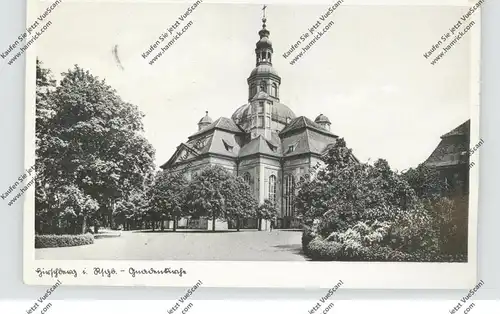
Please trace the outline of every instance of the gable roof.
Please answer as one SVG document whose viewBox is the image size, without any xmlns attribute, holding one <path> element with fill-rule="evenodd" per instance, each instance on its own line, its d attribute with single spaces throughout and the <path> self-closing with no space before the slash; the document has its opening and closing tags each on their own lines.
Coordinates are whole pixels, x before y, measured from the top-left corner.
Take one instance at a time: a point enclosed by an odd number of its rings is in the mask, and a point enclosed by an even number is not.
<svg viewBox="0 0 500 314">
<path fill-rule="evenodd" d="M 308 118 L 303 116 L 300 116 L 291 121 L 280 133 L 280 137 L 291 132 L 303 129 L 308 129 L 330 136 L 337 137 L 337 136 L 322 127 Z"/>
<path fill-rule="evenodd" d="M 451 131 L 441 136 L 442 139 L 448 137 L 460 135 L 462 135 L 462 136 L 470 134 L 470 119 L 469 119 Z"/>
<path fill-rule="evenodd" d="M 453 166 L 461 164 L 468 164 L 468 157 L 467 152 L 469 148 L 470 134 L 470 120 L 468 120 L 451 131 L 443 135 L 440 142 L 424 163 L 426 166 L 442 167 Z"/>
<path fill-rule="evenodd" d="M 164 169 L 170 167 L 177 159 L 181 153 L 183 151 L 187 151 L 193 154 L 193 156 L 198 156 L 200 155 L 198 151 L 192 147 L 184 143 L 181 143 L 177 148 L 173 155 L 171 157 L 167 162 L 160 166 L 160 168 Z"/>
<path fill-rule="evenodd" d="M 220 117 L 212 123 L 206 127 L 200 130 L 192 135 L 188 137 L 188 139 L 192 139 L 192 138 L 210 131 L 212 131 L 215 129 L 220 129 L 234 133 L 243 133 L 244 131 L 234 123 L 234 121 L 228 118 L 222 117 Z"/>
</svg>

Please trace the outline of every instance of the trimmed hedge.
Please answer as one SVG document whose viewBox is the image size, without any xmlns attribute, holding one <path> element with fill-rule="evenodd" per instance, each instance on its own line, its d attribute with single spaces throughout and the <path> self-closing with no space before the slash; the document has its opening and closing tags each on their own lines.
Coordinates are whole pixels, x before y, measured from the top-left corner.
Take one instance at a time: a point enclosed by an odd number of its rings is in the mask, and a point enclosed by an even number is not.
<svg viewBox="0 0 500 314">
<path fill-rule="evenodd" d="M 346 251 L 341 243 L 330 241 L 326 241 L 318 236 L 310 241 L 304 251 L 312 260 L 319 261 L 350 261 L 395 262 L 467 262 L 467 256 L 463 254 L 451 255 L 445 255 L 429 252 L 416 252 L 408 253 L 395 250 L 387 246 L 360 247 L 355 250 Z"/>
<path fill-rule="evenodd" d="M 41 248 L 62 247 L 77 246 L 93 244 L 94 242 L 94 236 L 88 232 L 87 234 L 73 235 L 35 235 L 35 248 Z"/>
</svg>

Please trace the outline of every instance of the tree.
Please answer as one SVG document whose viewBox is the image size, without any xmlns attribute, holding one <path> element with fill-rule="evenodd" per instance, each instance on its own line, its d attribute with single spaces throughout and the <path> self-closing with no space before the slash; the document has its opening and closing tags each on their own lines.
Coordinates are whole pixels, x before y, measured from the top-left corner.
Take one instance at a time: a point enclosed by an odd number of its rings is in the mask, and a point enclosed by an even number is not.
<svg viewBox="0 0 500 314">
<path fill-rule="evenodd" d="M 319 220 L 318 229 L 320 234 L 326 237 L 333 231 L 342 232 L 353 226 L 359 221 L 393 221 L 399 212 L 413 208 L 418 203 L 414 192 L 405 180 L 401 179 L 396 173 L 392 171 L 385 160 L 378 160 L 372 165 L 357 162 L 352 156 L 351 150 L 346 147 L 345 141 L 340 139 L 328 151 L 323 160 L 325 164 L 311 181 L 303 183 L 296 199 L 296 206 L 304 220 L 305 225 L 310 227 Z"/>
<path fill-rule="evenodd" d="M 41 156 L 46 155 L 42 152 L 47 149 L 48 143 L 52 140 L 48 134 L 49 122 L 55 111 L 49 98 L 50 93 L 54 88 L 56 83 L 50 70 L 43 67 L 42 63 L 37 57 L 36 64 L 36 123 L 35 127 L 36 149 L 36 155 L 35 159 L 37 175 L 35 179 L 35 216 L 36 226 L 35 231 L 40 232 L 47 230 L 50 232 L 57 232 L 55 230 L 58 213 L 49 211 L 49 204 L 55 191 L 47 191 L 48 185 L 51 178 L 46 176 L 45 170 L 45 166 L 51 164 L 53 160 L 47 160 L 48 157 L 42 158 Z"/>
<path fill-rule="evenodd" d="M 50 70 L 43 67 L 43 63 L 37 58 L 36 63 L 36 123 L 35 132 L 38 146 L 40 138 L 47 134 L 47 129 L 49 122 L 48 122 L 55 112 L 55 110 L 52 105 L 53 103 L 48 100 L 50 93 L 56 85 L 56 81 L 53 76 Z"/>
<path fill-rule="evenodd" d="M 37 185 L 39 204 L 45 205 L 44 210 L 57 210 L 52 195 L 64 186 L 75 185 L 82 192 L 82 196 L 87 196 L 97 201 L 100 210 L 92 215 L 96 224 L 99 219 L 104 225 L 112 226 L 114 209 L 117 202 L 127 200 L 134 190 L 142 190 L 146 180 L 154 169 L 154 150 L 143 135 L 142 114 L 134 105 L 124 102 L 108 84 L 75 65 L 74 68 L 65 73 L 59 85 L 44 98 L 38 98 L 41 110 L 48 107 L 46 116 L 41 113 L 37 150 L 37 167 L 43 173 Z M 37 82 L 42 85 L 49 80 L 40 78 Z M 41 70 L 40 73 L 48 73 Z"/>
<path fill-rule="evenodd" d="M 113 216 L 116 224 L 123 225 L 125 230 L 129 230 L 132 228 L 136 228 L 139 221 L 143 219 L 145 210 L 147 210 L 148 204 L 146 200 L 146 194 L 144 191 L 140 191 L 134 190 L 128 198 L 120 200 L 117 202 L 113 212 Z"/>
<path fill-rule="evenodd" d="M 445 181 L 441 179 L 438 171 L 433 167 L 428 167 L 423 164 L 419 164 L 416 168 L 411 168 L 402 173 L 401 175 L 410 185 L 414 190 L 416 194 L 419 198 L 426 199 L 433 201 L 441 197 L 449 188 L 445 182 Z"/>
<path fill-rule="evenodd" d="M 149 193 L 150 197 L 150 210 L 153 218 L 162 221 L 162 229 L 164 219 L 169 219 L 173 220 L 173 231 L 176 231 L 178 218 L 188 214 L 185 209 L 186 188 L 188 187 L 188 182 L 184 175 L 184 171 L 173 172 L 166 170 L 157 173 L 154 183 Z"/>
<path fill-rule="evenodd" d="M 428 167 L 421 163 L 418 167 L 409 169 L 401 175 L 410 184 L 422 201 L 426 210 L 433 220 L 433 225 L 429 228 L 428 233 L 434 233 L 436 238 L 436 244 L 440 253 L 447 254 L 462 254 L 467 252 L 468 209 L 468 197 L 463 195 L 460 190 L 449 186 L 441 177 L 438 170 L 433 167 Z"/>
<path fill-rule="evenodd" d="M 241 178 L 236 178 L 223 167 L 216 165 L 206 167 L 190 182 L 186 191 L 187 204 L 190 214 L 197 217 L 212 217 L 212 230 L 215 231 L 215 223 L 216 219 L 226 219 L 233 217 L 238 220 L 243 217 L 247 217 L 251 211 L 251 207 L 254 206 L 248 187 Z"/>
<path fill-rule="evenodd" d="M 262 204 L 258 206 L 256 213 L 257 218 L 259 222 L 259 230 L 261 230 L 261 226 L 260 223 L 261 219 L 275 221 L 278 216 L 278 211 L 277 207 L 275 203 L 268 199 L 267 200 L 266 198 Z"/>
<path fill-rule="evenodd" d="M 99 208 L 99 204 L 91 196 L 87 195 L 78 187 L 74 185 L 70 185 L 61 187 L 61 190 L 57 190 L 57 196 L 59 208 L 63 208 L 60 214 L 60 217 L 66 226 L 64 229 L 65 233 L 75 234 L 87 232 L 88 223 L 87 225 L 88 218 L 92 216 Z"/>
<path fill-rule="evenodd" d="M 255 213 L 258 205 L 256 200 L 252 195 L 250 186 L 246 183 L 242 177 L 231 176 L 230 180 L 226 181 L 225 187 L 226 191 L 226 218 L 232 218 L 236 220 L 237 230 L 238 232 L 240 229 L 240 225 L 241 219 L 246 218 L 251 218 L 255 217 Z"/>
</svg>

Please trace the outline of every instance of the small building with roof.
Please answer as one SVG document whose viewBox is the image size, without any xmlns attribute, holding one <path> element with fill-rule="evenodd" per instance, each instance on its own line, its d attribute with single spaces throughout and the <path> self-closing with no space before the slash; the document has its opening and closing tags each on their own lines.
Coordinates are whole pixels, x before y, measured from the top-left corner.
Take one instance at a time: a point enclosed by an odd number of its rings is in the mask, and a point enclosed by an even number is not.
<svg viewBox="0 0 500 314">
<path fill-rule="evenodd" d="M 273 47 L 269 37 L 270 33 L 266 26 L 266 18 L 263 18 L 263 24 L 255 50 L 256 63 L 247 80 L 248 88 L 247 103 L 237 108 L 230 118 L 221 117 L 213 121 L 208 112 L 199 120 L 197 132 L 188 137 L 186 142 L 179 145 L 170 159 L 160 167 L 164 169 L 180 169 L 187 167 L 186 175 L 189 179 L 208 165 L 221 165 L 237 176 L 242 176 L 249 185 L 255 198 L 261 203 L 266 199 L 273 200 L 279 209 L 278 228 L 300 228 L 293 202 L 296 184 L 319 162 L 329 146 L 335 143 L 338 136 L 330 131 L 331 122 L 325 115 L 319 114 L 314 121 L 304 116 L 297 117 L 291 109 L 280 101 L 280 92 L 281 78 L 272 65 Z M 247 228 L 256 228 L 257 222 L 250 219 L 244 223 Z M 206 229 L 207 222 L 193 221 L 191 227 L 196 225 Z M 219 228 L 224 228 L 224 224 L 220 222 Z M 226 226 L 231 228 L 231 222 Z"/>
<path fill-rule="evenodd" d="M 468 120 L 440 137 L 441 141 L 424 163 L 425 166 L 434 168 L 438 171 L 441 178 L 451 189 L 450 190 L 458 193 L 464 195 L 468 194 L 469 182 L 469 170 L 470 166 L 469 161 L 470 135 L 470 120 Z"/>
</svg>

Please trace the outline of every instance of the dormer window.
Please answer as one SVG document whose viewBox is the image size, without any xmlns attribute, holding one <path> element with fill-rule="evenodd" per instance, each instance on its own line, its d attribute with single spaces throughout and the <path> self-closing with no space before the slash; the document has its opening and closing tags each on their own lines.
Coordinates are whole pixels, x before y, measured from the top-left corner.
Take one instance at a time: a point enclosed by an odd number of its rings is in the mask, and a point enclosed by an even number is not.
<svg viewBox="0 0 500 314">
<path fill-rule="evenodd" d="M 277 146 L 274 145 L 268 141 L 266 141 L 269 147 L 272 152 L 277 152 Z"/>
<path fill-rule="evenodd" d="M 224 140 L 222 140 L 223 144 L 224 144 L 225 148 L 228 152 L 233 152 L 233 147 L 235 147 L 231 145 Z"/>
<path fill-rule="evenodd" d="M 289 145 L 288 148 L 287 153 L 289 153 L 294 152 L 295 148 L 295 145 Z"/>
</svg>

